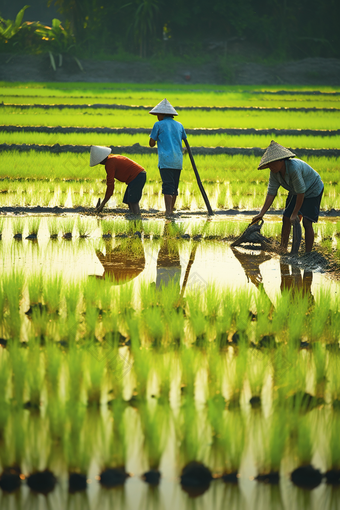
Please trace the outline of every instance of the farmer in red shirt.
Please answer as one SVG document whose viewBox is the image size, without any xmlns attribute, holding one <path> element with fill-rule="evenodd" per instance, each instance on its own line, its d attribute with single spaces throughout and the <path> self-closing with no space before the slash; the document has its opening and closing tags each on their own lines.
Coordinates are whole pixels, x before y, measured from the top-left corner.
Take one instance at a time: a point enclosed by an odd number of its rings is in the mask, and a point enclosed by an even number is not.
<svg viewBox="0 0 340 510">
<path fill-rule="evenodd" d="M 146 172 L 142 166 L 130 159 L 124 156 L 111 154 L 111 149 L 106 147 L 96 146 L 91 146 L 90 167 L 100 164 L 104 164 L 107 175 L 107 187 L 104 199 L 97 208 L 97 212 L 101 212 L 113 193 L 114 189 L 115 179 L 128 184 L 126 191 L 122 202 L 127 204 L 131 213 L 136 215 L 140 215 L 140 210 L 139 203 L 146 180 Z"/>
</svg>

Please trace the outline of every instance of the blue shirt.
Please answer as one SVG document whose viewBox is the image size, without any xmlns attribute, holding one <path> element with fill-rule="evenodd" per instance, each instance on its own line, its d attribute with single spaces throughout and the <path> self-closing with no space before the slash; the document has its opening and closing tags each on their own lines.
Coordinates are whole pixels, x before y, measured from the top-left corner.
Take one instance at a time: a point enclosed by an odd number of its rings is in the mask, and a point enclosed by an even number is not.
<svg viewBox="0 0 340 510">
<path fill-rule="evenodd" d="M 268 186 L 267 193 L 275 196 L 280 185 L 290 192 L 295 195 L 303 193 L 305 194 L 305 198 L 311 198 L 316 197 L 323 191 L 323 183 L 319 174 L 309 165 L 303 161 L 296 158 L 292 159 L 289 159 L 285 161 L 286 170 L 284 178 L 281 176 L 280 172 L 275 174 L 270 172 L 269 182 Z"/>
<path fill-rule="evenodd" d="M 166 117 L 162 120 L 155 123 L 151 132 L 150 137 L 157 142 L 158 150 L 158 166 L 162 169 L 164 168 L 177 169 L 181 170 L 183 161 L 182 144 L 182 140 L 187 138 L 185 131 L 182 125 L 170 117 Z"/>
</svg>

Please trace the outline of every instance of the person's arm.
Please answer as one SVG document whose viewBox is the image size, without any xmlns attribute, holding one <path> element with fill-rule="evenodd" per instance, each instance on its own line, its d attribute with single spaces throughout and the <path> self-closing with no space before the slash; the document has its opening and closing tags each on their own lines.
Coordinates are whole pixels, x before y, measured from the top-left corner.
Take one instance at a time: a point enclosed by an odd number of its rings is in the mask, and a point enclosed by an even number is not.
<svg viewBox="0 0 340 510">
<path fill-rule="evenodd" d="M 111 197 L 113 193 L 114 187 L 114 185 L 110 184 L 111 185 L 107 185 L 106 193 L 104 199 L 101 203 L 97 209 L 97 212 L 100 213 L 103 209 L 104 207 Z"/>
<path fill-rule="evenodd" d="M 290 219 L 291 223 L 295 223 L 293 222 L 297 219 L 298 213 L 303 203 L 305 194 L 303 193 L 299 193 L 298 195 L 297 193 L 296 203 L 293 211 L 290 217 Z"/>
<path fill-rule="evenodd" d="M 260 219 L 262 219 L 265 214 L 272 204 L 276 196 L 276 195 L 267 194 L 264 204 L 259 214 L 255 216 L 252 218 L 252 222 L 254 222 Z"/>
<path fill-rule="evenodd" d="M 150 137 L 149 141 L 149 145 L 150 147 L 154 147 L 156 145 L 156 141 L 154 139 Z"/>
</svg>

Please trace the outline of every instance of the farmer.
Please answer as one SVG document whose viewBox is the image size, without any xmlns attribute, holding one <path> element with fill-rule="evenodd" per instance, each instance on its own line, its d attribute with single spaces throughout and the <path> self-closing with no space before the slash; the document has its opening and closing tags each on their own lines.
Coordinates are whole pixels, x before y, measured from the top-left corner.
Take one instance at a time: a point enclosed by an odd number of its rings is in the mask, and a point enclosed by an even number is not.
<svg viewBox="0 0 340 510">
<path fill-rule="evenodd" d="M 172 106 L 167 99 L 163 99 L 159 104 L 152 109 L 149 113 L 153 115 L 157 115 L 158 121 L 154 125 L 150 135 L 149 146 L 153 147 L 158 143 L 158 165 L 162 181 L 162 192 L 164 197 L 166 212 L 166 216 L 172 216 L 175 203 L 178 193 L 178 187 L 183 160 L 182 145 L 182 140 L 187 138 L 184 128 L 179 122 L 175 121 L 173 117 L 178 115 L 176 111 Z"/>
<path fill-rule="evenodd" d="M 91 146 L 90 165 L 92 167 L 98 164 L 105 165 L 105 169 L 107 174 L 107 184 L 106 193 L 103 201 L 97 206 L 96 211 L 101 212 L 113 193 L 114 189 L 115 179 L 128 184 L 124 195 L 123 202 L 128 205 L 131 213 L 135 215 L 140 215 L 140 210 L 139 203 L 146 180 L 146 173 L 143 167 L 127 157 L 120 155 L 113 155 L 110 148 L 99 146 Z"/>
<path fill-rule="evenodd" d="M 254 217 L 253 221 L 259 220 L 263 217 L 274 201 L 278 188 L 281 186 L 289 191 L 283 215 L 283 220 L 281 236 L 281 248 L 286 252 L 292 224 L 296 221 L 300 221 L 299 215 L 303 216 L 303 224 L 305 232 L 305 247 L 306 253 L 312 251 L 314 240 L 314 236 L 313 223 L 318 221 L 321 200 L 324 188 L 323 183 L 318 173 L 310 166 L 306 163 L 298 159 L 289 159 L 296 156 L 294 153 L 272 140 L 261 159 L 258 169 L 270 168 L 270 174 L 266 198 L 263 206 L 259 214 Z"/>
</svg>

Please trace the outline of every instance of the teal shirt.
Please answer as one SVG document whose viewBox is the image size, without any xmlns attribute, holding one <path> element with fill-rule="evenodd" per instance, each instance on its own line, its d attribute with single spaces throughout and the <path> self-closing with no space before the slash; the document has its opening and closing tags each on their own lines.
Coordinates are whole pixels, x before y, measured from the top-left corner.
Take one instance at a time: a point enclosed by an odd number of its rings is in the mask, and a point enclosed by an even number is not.
<svg viewBox="0 0 340 510">
<path fill-rule="evenodd" d="M 182 124 L 181 124 L 170 117 L 166 117 L 162 120 L 155 123 L 151 132 L 150 137 L 157 142 L 159 164 L 159 168 L 163 169 L 167 168 L 174 169 L 182 169 L 183 156 L 182 149 L 182 140 L 187 139 L 186 134 Z"/>
<path fill-rule="evenodd" d="M 285 164 L 286 168 L 285 177 L 283 178 L 280 173 L 275 174 L 271 171 L 270 174 L 267 193 L 275 196 L 280 185 L 291 193 L 295 195 L 303 193 L 305 194 L 305 198 L 310 198 L 317 197 L 322 191 L 324 186 L 320 176 L 310 165 L 301 160 L 295 158 L 293 159 L 286 159 Z"/>
</svg>

